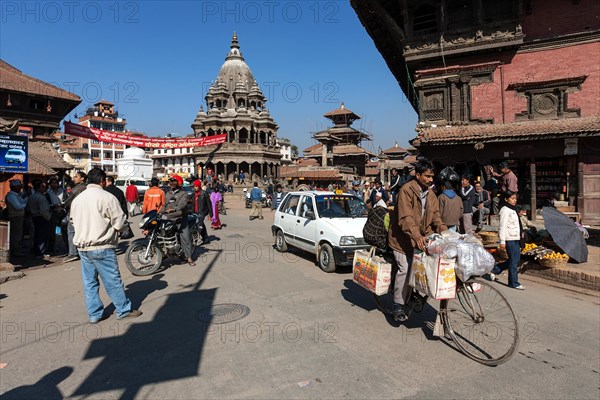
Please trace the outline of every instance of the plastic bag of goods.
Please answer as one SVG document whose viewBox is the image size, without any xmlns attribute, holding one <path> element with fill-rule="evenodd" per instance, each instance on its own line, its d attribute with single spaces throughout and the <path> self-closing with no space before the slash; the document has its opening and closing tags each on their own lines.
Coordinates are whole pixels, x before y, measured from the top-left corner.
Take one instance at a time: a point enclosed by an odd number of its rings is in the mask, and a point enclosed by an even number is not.
<svg viewBox="0 0 600 400">
<path fill-rule="evenodd" d="M 457 244 L 457 254 L 456 274 L 460 280 L 464 282 L 473 276 L 481 276 L 490 272 L 495 264 L 494 258 L 482 245 L 468 242 L 465 242 Z"/>
<path fill-rule="evenodd" d="M 457 258 L 457 250 L 456 246 L 460 239 L 460 235 L 451 239 L 448 238 L 442 235 L 435 234 L 430 236 L 430 239 L 427 246 L 427 253 L 432 255 L 439 256 L 446 258 Z"/>
</svg>

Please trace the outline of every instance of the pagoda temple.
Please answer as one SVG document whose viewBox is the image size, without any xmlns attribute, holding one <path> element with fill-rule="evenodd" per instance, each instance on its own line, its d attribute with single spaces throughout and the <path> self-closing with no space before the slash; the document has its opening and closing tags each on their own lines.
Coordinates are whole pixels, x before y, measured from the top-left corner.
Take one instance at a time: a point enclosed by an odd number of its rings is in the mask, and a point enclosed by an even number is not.
<svg viewBox="0 0 600 400">
<path fill-rule="evenodd" d="M 351 126 L 354 121 L 361 119 L 358 115 L 346 108 L 343 102 L 338 109 L 325 113 L 324 116 L 332 121 L 334 125 L 327 129 L 313 134 L 313 138 L 320 142 L 304 150 L 304 157 L 316 159 L 322 167 L 336 167 L 343 173 L 359 176 L 365 176 L 365 166 L 367 162 L 371 157 L 375 157 L 375 154 L 365 149 L 360 146 L 363 140 L 371 140 L 371 136 Z"/>
<path fill-rule="evenodd" d="M 278 176 L 282 156 L 277 141 L 278 126 L 270 114 L 266 106 L 267 101 L 241 53 L 237 35 L 234 32 L 229 51 L 216 79 L 211 85 L 205 97 L 206 112 L 202 105 L 191 126 L 196 137 L 227 134 L 226 142 L 219 145 L 200 147 L 194 149 L 196 173 L 202 177 L 204 168 L 212 168 L 216 174 L 223 174 L 227 180 L 233 180 L 233 174 L 243 172 L 247 175 L 247 180 L 265 176 Z"/>
</svg>

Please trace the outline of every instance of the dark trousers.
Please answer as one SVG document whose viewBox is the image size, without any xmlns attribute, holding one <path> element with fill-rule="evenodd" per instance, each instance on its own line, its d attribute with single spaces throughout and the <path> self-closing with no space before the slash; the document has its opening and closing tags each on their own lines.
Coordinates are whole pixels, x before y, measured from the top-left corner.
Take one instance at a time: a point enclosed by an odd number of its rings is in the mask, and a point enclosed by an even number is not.
<svg viewBox="0 0 600 400">
<path fill-rule="evenodd" d="M 207 237 L 207 230 L 204 222 L 207 215 L 206 213 L 200 213 L 202 214 L 198 214 L 198 223 L 197 228 L 200 234 L 203 241 L 206 241 Z"/>
<path fill-rule="evenodd" d="M 179 232 L 180 238 L 180 242 L 183 250 L 184 256 L 188 259 L 192 258 L 193 252 L 193 247 L 190 229 L 187 223 L 187 216 L 181 223 Z"/>
<path fill-rule="evenodd" d="M 47 250 L 52 252 L 56 250 L 56 227 L 60 227 L 62 237 L 65 247 L 68 253 L 68 240 L 67 227 L 61 225 L 63 218 L 67 215 L 63 212 L 53 212 L 51 222 L 50 220 L 49 236 Z"/>
<path fill-rule="evenodd" d="M 47 248 L 47 244 L 51 222 L 40 216 L 36 216 L 31 218 L 35 228 L 34 231 L 33 250 L 34 255 L 45 255 Z"/>
<path fill-rule="evenodd" d="M 495 274 L 498 274 L 507 269 L 508 269 L 508 285 L 513 288 L 519 286 L 518 277 L 518 266 L 520 259 L 520 254 L 521 250 L 520 245 L 520 241 L 516 240 L 511 241 L 506 241 L 506 249 L 508 256 L 508 260 L 502 263 L 497 265 L 493 268 L 491 272 Z"/>
</svg>

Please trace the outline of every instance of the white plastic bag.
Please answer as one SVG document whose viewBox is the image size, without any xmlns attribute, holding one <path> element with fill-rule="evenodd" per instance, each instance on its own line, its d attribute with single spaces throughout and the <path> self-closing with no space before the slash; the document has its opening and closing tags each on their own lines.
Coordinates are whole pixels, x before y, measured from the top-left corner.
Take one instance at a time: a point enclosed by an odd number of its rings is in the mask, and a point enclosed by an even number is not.
<svg viewBox="0 0 600 400">
<path fill-rule="evenodd" d="M 465 242 L 457 244 L 457 255 L 456 274 L 460 280 L 464 282 L 473 276 L 480 276 L 489 273 L 495 265 L 495 261 L 492 255 L 480 244 Z"/>
</svg>

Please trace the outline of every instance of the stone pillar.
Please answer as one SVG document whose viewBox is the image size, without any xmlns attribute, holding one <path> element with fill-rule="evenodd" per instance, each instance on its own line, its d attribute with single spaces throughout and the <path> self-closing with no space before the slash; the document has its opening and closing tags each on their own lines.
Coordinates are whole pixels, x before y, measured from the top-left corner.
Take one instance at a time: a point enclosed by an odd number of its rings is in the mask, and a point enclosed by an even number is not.
<svg viewBox="0 0 600 400">
<path fill-rule="evenodd" d="M 234 135 L 235 139 L 235 143 L 239 143 L 239 130 L 236 130 Z"/>
<path fill-rule="evenodd" d="M 322 149 L 322 161 L 321 165 L 324 167 L 327 166 L 327 145 L 324 143 L 323 142 Z"/>
<path fill-rule="evenodd" d="M 240 170 L 240 166 L 239 163 L 234 164 L 236 165 L 236 171 L 239 177 Z"/>
<path fill-rule="evenodd" d="M 265 173 L 265 165 L 266 164 L 262 163 L 260 165 L 260 179 L 262 179 L 264 177 Z"/>
</svg>

